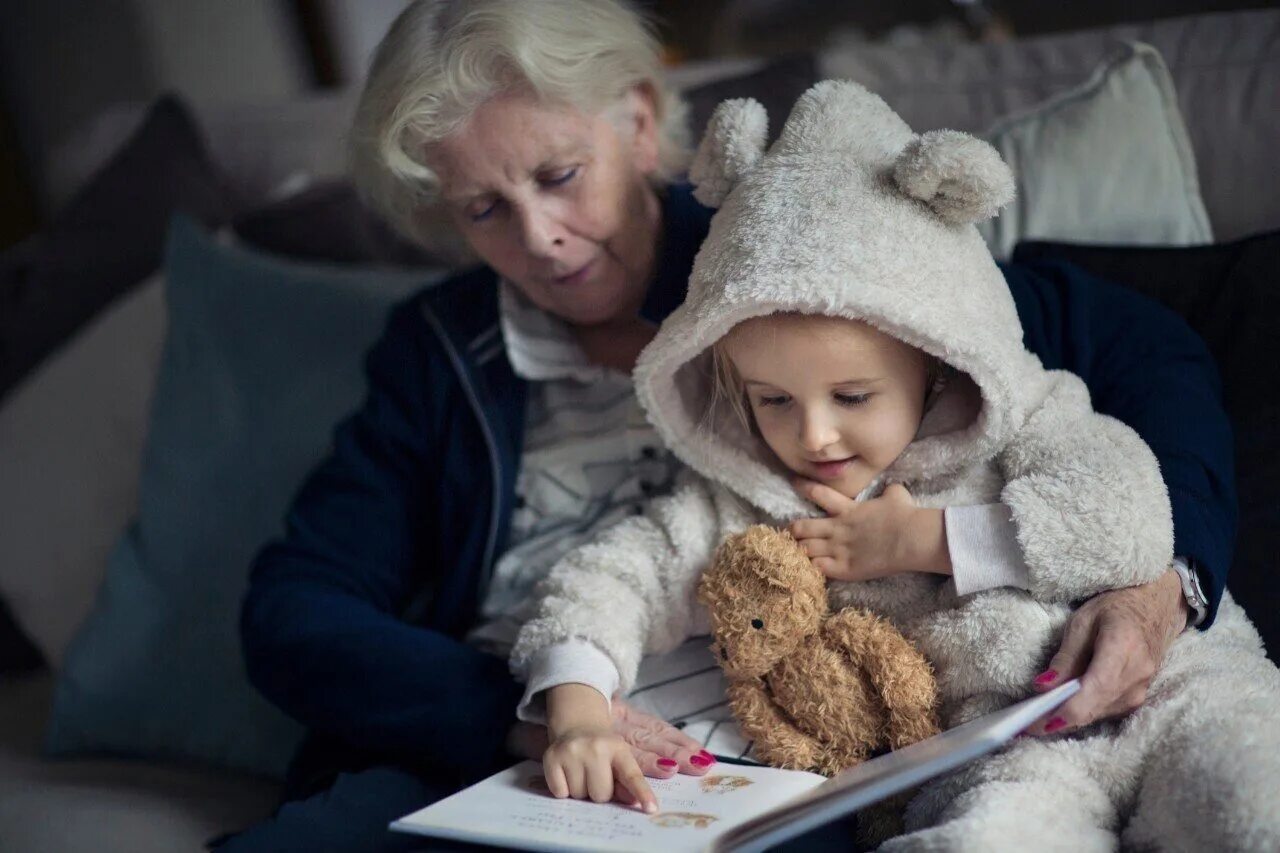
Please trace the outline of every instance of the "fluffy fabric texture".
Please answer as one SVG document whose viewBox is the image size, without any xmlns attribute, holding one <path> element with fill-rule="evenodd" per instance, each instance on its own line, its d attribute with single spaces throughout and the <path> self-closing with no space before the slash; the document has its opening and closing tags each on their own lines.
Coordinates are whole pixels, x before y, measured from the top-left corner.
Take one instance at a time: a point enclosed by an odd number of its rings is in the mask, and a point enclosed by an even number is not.
<svg viewBox="0 0 1280 853">
<path fill-rule="evenodd" d="M 1169 499 L 1152 452 L 1128 427 L 1092 412 L 1084 384 L 1071 374 L 1046 370 L 1026 348 L 1008 287 L 972 223 L 1006 196 L 1007 175 L 983 151 L 956 133 L 920 139 L 881 100 L 854 83 L 827 81 L 802 96 L 775 143 L 744 172 L 745 156 L 721 167 L 712 158 L 758 145 L 750 122 L 721 122 L 701 152 L 722 203 L 694 265 L 687 297 L 642 355 L 635 373 L 637 395 L 667 445 L 699 476 L 553 569 L 539 614 L 522 632 L 511 663 L 519 676 L 537 650 L 573 637 L 592 641 L 612 658 L 628 691 L 642 652 L 664 650 L 708 629 L 693 592 L 720 542 L 756 523 L 777 525 L 821 512 L 795 495 L 787 472 L 727 406 L 713 407 L 709 348 L 740 321 L 782 310 L 859 319 L 944 361 L 958 373 L 927 414 L 918 436 L 881 479 L 905 484 L 920 505 L 936 507 L 1002 501 L 1011 508 L 1030 574 L 1031 590 L 999 589 L 960 598 L 950 580 L 910 573 L 869 582 L 829 584 L 832 608 L 856 607 L 884 618 L 912 641 L 935 667 L 942 720 L 949 727 L 1019 699 L 1059 642 L 1073 600 L 1160 577 L 1173 557 Z M 1081 846 L 1116 844 L 1114 815 L 1140 814 L 1112 788 L 1090 788 L 1092 772 L 1137 775 L 1166 761 L 1149 730 L 1111 766 L 1079 771 L 1079 809 L 1061 826 Z M 1027 818 L 1064 799 L 1039 791 L 1042 808 L 1023 812 L 1013 786 L 992 782 L 989 808 L 959 787 L 923 795 L 917 829 L 976 814 L 984 826 L 1014 826 L 1043 840 L 1060 822 L 1030 825 Z M 1194 809 L 1180 798 L 1154 795 L 1143 825 L 1166 845 L 1179 842 L 1172 829 L 1198 819 L 1227 839 L 1280 837 L 1280 818 L 1254 808 L 1262 783 L 1232 806 L 1247 826 L 1229 827 L 1207 794 Z M 1255 640 L 1233 643 L 1230 633 L 1252 631 L 1241 612 L 1232 623 L 1174 643 L 1204 648 L 1215 672 L 1268 673 L 1254 689 L 1272 698 L 1267 724 L 1276 731 L 1280 692 Z M 1214 749 L 1253 760 L 1249 775 L 1280 774 L 1280 752 L 1242 754 L 1231 710 L 1198 731 L 1204 761 Z M 1050 740 L 1018 773 L 1052 777 L 1071 740 Z M 1170 687 L 1172 706 L 1212 703 L 1204 681 L 1189 679 Z M 983 848 L 1010 846 L 995 830 L 983 835 L 965 824 Z M 976 417 L 957 419 L 966 394 L 981 400 Z M 1196 775 L 1187 762 L 1165 790 Z M 1105 725 L 1085 732 L 1112 743 Z M 1252 726 L 1267 714 L 1259 702 Z M 735 694 L 737 708 L 752 699 Z"/>
<path fill-rule="evenodd" d="M 931 667 L 894 626 L 868 612 L 851 608 L 833 615 L 829 612 L 825 580 L 790 534 L 759 524 L 724 542 L 700 583 L 698 601 L 708 608 L 714 639 L 713 651 L 729 679 L 730 706 L 757 758 L 775 766 L 811 770 L 831 775 L 864 761 L 877 750 L 905 746 L 937 733 L 936 690 Z"/>
</svg>

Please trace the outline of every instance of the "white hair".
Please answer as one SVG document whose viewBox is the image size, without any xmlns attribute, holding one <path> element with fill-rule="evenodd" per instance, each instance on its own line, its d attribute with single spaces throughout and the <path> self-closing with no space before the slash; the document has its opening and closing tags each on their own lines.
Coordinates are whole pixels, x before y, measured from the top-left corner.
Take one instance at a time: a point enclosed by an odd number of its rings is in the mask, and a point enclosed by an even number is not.
<svg viewBox="0 0 1280 853">
<path fill-rule="evenodd" d="M 444 138 L 464 124 L 476 109 L 493 96 L 526 85 L 540 100 L 571 105 L 587 114 L 617 117 L 615 107 L 635 86 L 646 86 L 655 98 L 659 137 L 658 168 L 653 180 L 666 183 L 680 175 L 688 162 L 688 132 L 685 105 L 662 79 L 659 43 L 652 24 L 622 0 L 416 0 L 398 17 L 378 47 L 354 119 L 351 140 L 351 168 L 356 185 L 363 198 L 409 238 L 436 249 L 459 249 L 457 237 L 438 207 L 438 179 L 422 160 L 425 144 Z"/>
</svg>

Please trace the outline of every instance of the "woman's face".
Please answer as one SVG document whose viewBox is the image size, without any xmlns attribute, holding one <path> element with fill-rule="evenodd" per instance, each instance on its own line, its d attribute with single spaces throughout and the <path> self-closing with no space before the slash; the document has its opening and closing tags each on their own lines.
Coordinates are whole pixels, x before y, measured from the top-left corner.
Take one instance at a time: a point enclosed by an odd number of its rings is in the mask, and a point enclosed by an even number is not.
<svg viewBox="0 0 1280 853">
<path fill-rule="evenodd" d="M 481 106 L 460 130 L 426 148 L 426 161 L 440 179 L 442 198 L 459 230 L 476 254 L 535 304 L 575 325 L 588 326 L 636 316 L 652 273 L 661 211 L 647 179 L 657 168 L 657 132 L 652 99 L 639 89 L 628 94 L 619 108 L 623 120 L 584 113 L 570 106 L 541 103 L 526 93 L 499 94 Z"/>
<path fill-rule="evenodd" d="M 725 339 L 726 352 L 744 383 L 752 415 L 764 441 L 787 468 L 805 478 L 823 482 L 847 496 L 855 497 L 880 473 L 890 466 L 912 441 L 921 424 L 927 381 L 927 357 L 920 351 L 859 321 L 831 317 L 780 314 L 751 319 L 735 327 Z"/>
</svg>

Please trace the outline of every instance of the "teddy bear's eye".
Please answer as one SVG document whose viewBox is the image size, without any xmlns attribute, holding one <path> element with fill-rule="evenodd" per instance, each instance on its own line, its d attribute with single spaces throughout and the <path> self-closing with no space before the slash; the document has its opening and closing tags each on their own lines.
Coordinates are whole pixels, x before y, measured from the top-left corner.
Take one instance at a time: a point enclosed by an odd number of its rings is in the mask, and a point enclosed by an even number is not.
<svg viewBox="0 0 1280 853">
<path fill-rule="evenodd" d="M 720 655 L 722 659 L 727 661 L 729 656 L 726 648 L 720 648 Z"/>
<path fill-rule="evenodd" d="M 762 620 L 758 618 L 754 618 L 751 622 L 752 627 L 756 629 L 762 629 L 764 624 Z"/>
</svg>

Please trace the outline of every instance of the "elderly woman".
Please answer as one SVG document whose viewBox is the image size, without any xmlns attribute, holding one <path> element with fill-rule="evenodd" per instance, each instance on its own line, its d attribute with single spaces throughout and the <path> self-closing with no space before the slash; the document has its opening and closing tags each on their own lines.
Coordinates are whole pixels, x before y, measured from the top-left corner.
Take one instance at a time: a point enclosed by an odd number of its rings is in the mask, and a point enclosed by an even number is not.
<svg viewBox="0 0 1280 853">
<path fill-rule="evenodd" d="M 394 849 L 409 842 L 384 831 L 388 821 L 520 757 L 540 757 L 546 732 L 515 724 L 520 691 L 502 657 L 522 618 L 527 593 L 557 557 L 670 485 L 675 467 L 637 409 L 627 374 L 658 324 L 683 298 L 686 279 L 711 217 L 677 181 L 687 149 L 683 110 L 662 82 L 657 43 L 644 21 L 617 0 L 419 0 L 399 17 L 375 57 L 353 132 L 355 172 L 363 192 L 407 234 L 437 244 L 453 238 L 481 264 L 401 304 L 367 359 L 369 391 L 363 406 L 338 428 L 332 453 L 307 480 L 288 517 L 287 534 L 259 555 L 242 616 L 248 673 L 264 695 L 312 730 L 291 771 L 285 804 L 273 819 L 230 839 L 225 849 Z M 1004 267 L 1030 346 L 1049 367 L 1073 370 L 1088 382 L 1096 408 L 1133 425 L 1158 455 L 1173 502 L 1179 562 L 1157 583 L 1100 595 L 1080 608 L 1037 688 L 1082 675 L 1084 689 L 1059 712 L 1054 730 L 1126 713 L 1139 705 L 1167 645 L 1185 626 L 1210 622 L 1229 560 L 1234 518 L 1228 427 L 1217 398 L 1213 366 L 1201 344 L 1168 312 L 1065 266 Z M 1008 512 L 997 506 L 967 508 L 948 520 L 949 546 L 958 581 L 969 591 L 1017 582 L 1019 558 Z M 713 759 L 696 740 L 620 701 L 613 704 L 617 726 L 650 776 L 703 772 Z"/>
</svg>

